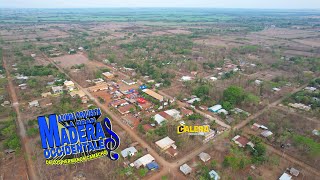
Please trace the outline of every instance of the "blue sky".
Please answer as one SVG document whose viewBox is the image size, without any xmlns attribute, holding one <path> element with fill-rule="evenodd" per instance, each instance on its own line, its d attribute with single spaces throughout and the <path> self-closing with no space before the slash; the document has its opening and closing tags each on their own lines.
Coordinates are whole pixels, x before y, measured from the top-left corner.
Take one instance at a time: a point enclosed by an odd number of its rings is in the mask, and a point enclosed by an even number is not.
<svg viewBox="0 0 320 180">
<path fill-rule="evenodd" d="M 73 8 L 108 7 L 192 7 L 233 8 L 249 8 L 272 9 L 320 9 L 320 0 L 0 0 L 0 8 L 7 8 Z"/>
</svg>

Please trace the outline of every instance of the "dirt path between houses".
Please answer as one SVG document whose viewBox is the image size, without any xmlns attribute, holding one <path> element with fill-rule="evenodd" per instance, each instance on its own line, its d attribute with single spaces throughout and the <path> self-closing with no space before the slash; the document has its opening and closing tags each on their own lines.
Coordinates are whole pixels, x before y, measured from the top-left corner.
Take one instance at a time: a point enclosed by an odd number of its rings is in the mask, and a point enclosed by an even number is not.
<svg viewBox="0 0 320 180">
<path fill-rule="evenodd" d="M 10 50 L 4 49 L 3 50 L 3 67 L 5 68 L 8 82 L 9 92 L 10 96 L 11 96 L 13 108 L 15 109 L 17 116 L 17 122 L 16 120 L 17 125 L 17 129 L 18 129 L 21 140 L 22 146 L 22 150 L 26 156 L 25 161 L 27 167 L 28 173 L 28 178 L 32 180 L 36 180 L 39 179 L 36 173 L 35 168 L 33 164 L 33 162 L 31 158 L 31 155 L 33 151 L 28 145 L 28 139 L 26 135 L 26 130 L 22 120 L 20 112 L 18 99 L 15 90 L 15 88 L 12 82 L 12 78 L 10 73 L 7 67 L 7 58 L 11 55 L 6 52 Z"/>
</svg>

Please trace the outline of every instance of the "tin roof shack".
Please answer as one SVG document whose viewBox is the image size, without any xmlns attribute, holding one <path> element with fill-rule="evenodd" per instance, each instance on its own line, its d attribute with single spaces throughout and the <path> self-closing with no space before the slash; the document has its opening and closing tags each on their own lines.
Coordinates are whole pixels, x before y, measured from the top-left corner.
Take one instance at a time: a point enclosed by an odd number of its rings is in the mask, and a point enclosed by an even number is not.
<svg viewBox="0 0 320 180">
<path fill-rule="evenodd" d="M 63 87 L 61 86 L 53 86 L 52 88 L 53 94 L 56 94 L 54 95 L 59 94 L 63 92 Z"/>
<path fill-rule="evenodd" d="M 164 151 L 171 147 L 174 147 L 172 148 L 176 149 L 175 141 L 174 141 L 167 136 L 167 137 L 164 138 L 154 143 L 159 147 L 160 147 L 161 150 Z"/>
<path fill-rule="evenodd" d="M 192 77 L 188 76 L 182 76 L 181 79 L 181 81 L 191 81 L 192 79 Z"/>
<path fill-rule="evenodd" d="M 280 180 L 291 180 L 292 178 L 292 176 L 288 174 L 285 172 L 284 172 L 279 179 Z"/>
<path fill-rule="evenodd" d="M 146 167 L 146 165 L 154 161 L 155 160 L 154 157 L 149 154 L 147 154 L 143 156 L 132 163 L 131 166 L 133 166 L 137 168 L 137 169 L 141 167 L 141 166 Z"/>
<path fill-rule="evenodd" d="M 268 130 L 266 130 L 262 132 L 261 135 L 266 138 L 267 138 L 272 135 L 274 134 L 270 131 Z"/>
<path fill-rule="evenodd" d="M 163 125 L 161 124 L 165 122 L 168 120 L 159 114 L 156 114 L 154 117 L 154 119 L 157 123 L 159 125 Z"/>
<path fill-rule="evenodd" d="M 172 147 L 171 147 L 167 149 L 166 152 L 166 153 L 172 157 L 176 157 L 174 156 L 178 155 L 178 151 Z"/>
<path fill-rule="evenodd" d="M 222 110 L 222 106 L 218 104 L 218 105 L 213 106 L 207 109 L 210 111 L 214 113 L 217 113 L 221 108 Z"/>
<path fill-rule="evenodd" d="M 30 108 L 33 107 L 40 107 L 39 104 L 38 100 L 34 100 L 34 101 L 29 102 L 29 106 Z"/>
<path fill-rule="evenodd" d="M 239 147 L 243 147 L 242 148 L 246 146 L 247 145 L 251 146 L 253 149 L 254 145 L 254 144 L 245 137 L 238 135 L 237 135 L 231 140 L 234 141 Z"/>
<path fill-rule="evenodd" d="M 180 120 L 181 118 L 180 112 L 178 110 L 174 109 L 170 109 L 170 110 L 163 111 L 170 116 L 171 116 L 172 119 L 176 120 Z"/>
<path fill-rule="evenodd" d="M 75 89 L 75 85 L 74 82 L 70 81 L 66 81 L 65 80 L 64 85 L 68 91 L 73 91 Z"/>
<path fill-rule="evenodd" d="M 212 170 L 209 172 L 209 174 L 210 178 L 215 180 L 219 180 L 220 178 L 220 177 L 216 171 Z"/>
<path fill-rule="evenodd" d="M 130 86 L 136 84 L 136 82 L 130 79 L 126 79 L 128 80 L 122 80 L 123 84 L 124 82 L 125 84 Z"/>
<path fill-rule="evenodd" d="M 91 92 L 95 92 L 105 90 L 109 89 L 108 88 L 108 84 L 105 82 L 101 82 L 103 83 L 100 83 L 94 86 L 89 87 L 88 90 Z"/>
<path fill-rule="evenodd" d="M 134 156 L 135 153 L 137 153 L 137 151 L 135 147 L 131 147 L 127 148 L 121 151 L 121 153 L 122 157 L 126 158 L 128 156 Z"/>
<path fill-rule="evenodd" d="M 209 154 L 202 152 L 198 155 L 201 161 L 202 160 L 204 162 L 206 162 L 210 160 L 211 158 L 211 156 Z"/>
<path fill-rule="evenodd" d="M 185 175 L 187 175 L 191 173 L 192 172 L 192 168 L 186 164 L 182 164 L 184 165 L 180 166 L 180 168 L 179 168 L 181 172 Z"/>
<path fill-rule="evenodd" d="M 196 97 L 194 98 L 189 99 L 191 100 L 185 101 L 189 104 L 192 104 L 197 101 L 200 102 L 201 100 L 202 99 Z"/>
<path fill-rule="evenodd" d="M 27 88 L 27 84 L 23 83 L 24 84 L 17 85 L 19 86 L 21 90 L 25 90 Z"/>
<path fill-rule="evenodd" d="M 294 168 L 290 168 L 289 170 L 290 174 L 296 177 L 298 177 L 299 173 L 300 174 L 299 170 L 298 170 Z"/>
<path fill-rule="evenodd" d="M 110 79 L 114 78 L 114 74 L 113 74 L 109 72 L 106 72 L 102 73 L 102 74 L 105 79 Z"/>
<path fill-rule="evenodd" d="M 181 112 L 183 116 L 189 116 L 193 114 L 193 111 L 185 108 L 184 106 L 182 109 L 181 107 Z"/>
</svg>

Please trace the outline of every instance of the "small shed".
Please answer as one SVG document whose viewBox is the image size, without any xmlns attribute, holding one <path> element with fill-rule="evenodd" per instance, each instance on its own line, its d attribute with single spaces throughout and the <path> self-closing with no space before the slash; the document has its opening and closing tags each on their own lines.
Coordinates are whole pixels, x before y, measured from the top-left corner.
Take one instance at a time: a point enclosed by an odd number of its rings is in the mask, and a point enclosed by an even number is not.
<svg viewBox="0 0 320 180">
<path fill-rule="evenodd" d="M 159 165 L 154 161 L 150 163 L 145 166 L 150 170 L 155 170 L 159 169 Z"/>
<path fill-rule="evenodd" d="M 165 118 L 158 114 L 157 113 L 154 117 L 154 119 L 157 123 L 157 124 L 161 125 L 164 121 L 167 121 Z"/>
<path fill-rule="evenodd" d="M 121 153 L 122 157 L 126 158 L 128 156 L 133 156 L 137 151 L 135 147 L 131 147 L 127 148 L 121 151 Z"/>
<path fill-rule="evenodd" d="M 284 172 L 279 179 L 280 180 L 291 180 L 292 178 L 292 176 Z"/>
<path fill-rule="evenodd" d="M 186 164 L 182 164 L 184 165 L 180 166 L 180 168 L 179 168 L 181 172 L 185 174 L 186 175 L 190 174 L 192 172 L 192 168 Z"/>
<path fill-rule="evenodd" d="M 198 155 L 200 159 L 204 162 L 206 162 L 210 160 L 211 158 L 211 156 L 209 154 L 202 152 Z"/>
<path fill-rule="evenodd" d="M 290 174 L 297 177 L 299 174 L 300 173 L 299 170 L 298 170 L 294 168 L 290 168 Z"/>
<path fill-rule="evenodd" d="M 266 138 L 272 135 L 273 133 L 270 131 L 268 130 L 266 130 L 262 132 L 261 135 Z"/>
<path fill-rule="evenodd" d="M 209 174 L 210 178 L 215 180 L 219 180 L 220 178 L 220 177 L 216 171 L 212 170 L 209 172 Z"/>
<path fill-rule="evenodd" d="M 29 107 L 39 107 L 39 103 L 38 100 L 34 100 L 34 101 L 29 102 Z"/>
</svg>

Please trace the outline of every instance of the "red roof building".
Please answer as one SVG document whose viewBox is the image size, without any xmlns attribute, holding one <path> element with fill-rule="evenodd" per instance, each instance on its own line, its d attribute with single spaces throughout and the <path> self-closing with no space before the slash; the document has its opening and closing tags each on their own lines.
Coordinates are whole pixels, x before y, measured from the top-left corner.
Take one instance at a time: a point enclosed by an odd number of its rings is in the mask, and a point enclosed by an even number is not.
<svg viewBox="0 0 320 180">
<path fill-rule="evenodd" d="M 140 98 L 137 99 L 137 102 L 141 104 L 147 103 L 146 102 L 146 100 L 145 99 L 140 97 Z"/>
<path fill-rule="evenodd" d="M 149 124 L 145 124 L 144 126 L 143 124 L 143 129 L 147 132 L 155 128 L 153 127 Z"/>
<path fill-rule="evenodd" d="M 189 116 L 193 114 L 193 111 L 185 108 L 183 108 L 185 107 L 181 108 L 181 112 L 183 116 Z"/>
<path fill-rule="evenodd" d="M 135 106 L 131 104 L 130 104 L 123 106 L 119 108 L 118 109 L 118 110 L 122 115 L 130 113 L 130 110 L 133 109 L 135 110 Z"/>
</svg>

